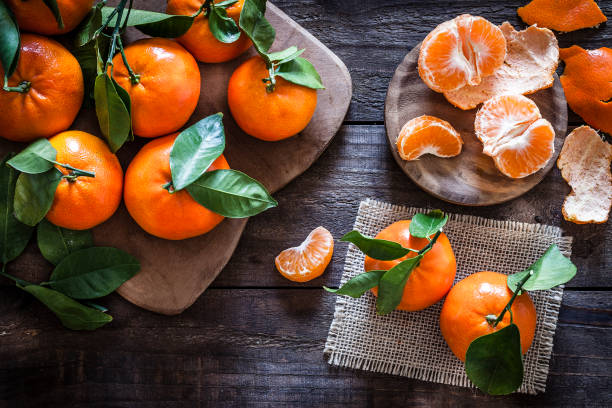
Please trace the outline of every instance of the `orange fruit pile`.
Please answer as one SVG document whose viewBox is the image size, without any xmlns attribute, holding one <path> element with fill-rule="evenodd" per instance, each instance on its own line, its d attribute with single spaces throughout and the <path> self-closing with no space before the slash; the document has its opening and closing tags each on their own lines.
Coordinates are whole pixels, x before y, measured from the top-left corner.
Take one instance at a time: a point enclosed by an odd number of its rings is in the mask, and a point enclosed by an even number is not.
<svg viewBox="0 0 612 408">
<path fill-rule="evenodd" d="M 49 142 L 57 151 L 56 161 L 86 171 L 93 172 L 95 177 L 80 176 L 73 180 L 69 179 L 62 179 L 56 189 L 53 203 L 46 217 L 51 223 L 64 228 L 75 230 L 82 230 L 89 229 L 105 221 L 113 215 L 121 201 L 123 182 L 123 172 L 119 161 L 102 139 L 88 133 L 79 131 L 65 131 L 50 138 Z M 60 166 L 55 166 L 64 174 L 70 174 L 70 170 Z"/>
<path fill-rule="evenodd" d="M 398 310 L 415 311 L 424 309 L 440 301 L 447 293 L 451 287 L 455 278 L 456 270 L 456 260 L 450 242 L 443 232 L 438 238 L 431 250 L 424 255 L 419 264 L 411 273 L 405 286 L 401 302 L 397 307 Z M 423 249 L 429 242 L 426 238 L 418 238 L 411 235 L 409 231 L 410 220 L 401 220 L 390 225 L 378 233 L 375 238 L 396 242 L 400 244 L 405 248 L 411 248 L 417 250 Z M 364 266 L 366 272 L 377 270 L 388 270 L 407 259 L 416 256 L 416 252 L 411 252 L 404 257 L 390 261 L 379 260 L 366 256 Z M 377 296 L 377 286 L 371 291 Z"/>
<path fill-rule="evenodd" d="M 594 50 L 587 50 L 575 45 L 568 48 L 561 49 L 561 58 L 565 63 L 564 71 L 560 79 L 563 86 L 567 101 L 572 110 L 582 117 L 586 123 L 604 132 L 612 134 L 612 49 L 605 47 Z"/>
<path fill-rule="evenodd" d="M 240 36 L 239 39 L 232 43 L 225 43 L 221 42 L 215 38 L 210 29 L 208 17 L 202 13 L 196 18 L 188 31 L 182 36 L 177 38 L 177 41 L 187 49 L 197 60 L 208 63 L 215 63 L 228 61 L 233 59 L 245 52 L 252 44 L 248 38 L 243 32 Z M 166 12 L 169 14 L 182 15 L 192 15 L 196 13 L 202 4 L 202 0 L 168 0 Z M 231 18 L 238 24 L 243 5 L 245 0 L 240 0 L 226 8 L 227 16 Z M 215 0 L 216 4 L 223 0 Z"/>
<path fill-rule="evenodd" d="M 567 32 L 596 26 L 608 20 L 607 19 L 594 0 L 532 0 L 529 4 L 518 8 L 517 12 L 523 21 L 530 25 L 536 24 L 541 27 L 545 27 L 563 32 Z"/>
<path fill-rule="evenodd" d="M 277 76 L 274 92 L 269 92 L 261 80 L 269 76 L 268 70 L 265 63 L 261 57 L 257 56 L 246 61 L 235 70 L 230 79 L 228 87 L 228 103 L 233 117 L 241 129 L 248 134 L 259 139 L 267 141 L 278 141 L 295 135 L 303 130 L 309 123 L 315 111 L 317 103 L 317 91 L 313 89 L 290 82 Z"/>
<path fill-rule="evenodd" d="M 140 227 L 150 234 L 162 238 L 172 240 L 179 240 L 193 237 L 207 233 L 220 223 L 224 217 L 207 209 L 194 200 L 186 190 L 174 191 L 169 191 L 165 188 L 172 180 L 170 165 L 170 153 L 178 133 L 153 140 L 146 144 L 131 161 L 125 175 L 124 199 L 127 210 Z M 226 159 L 221 154 L 206 171 L 220 169 L 230 169 Z"/>
<path fill-rule="evenodd" d="M 461 152 L 463 141 L 459 133 L 453 128 L 451 124 L 443 120 L 433 116 L 423 115 L 409 121 L 403 126 L 397 139 L 396 144 L 400 157 L 405 160 L 414 160 L 425 154 L 432 154 L 439 157 L 450 157 L 458 155 Z"/>
<path fill-rule="evenodd" d="M 433 90 L 437 92 L 445 92 L 454 90 L 467 85 L 478 85 L 484 77 L 491 75 L 503 64 L 506 54 L 506 41 L 500 28 L 483 18 L 464 14 L 438 25 L 434 30 L 427 35 L 420 48 L 418 63 L 418 72 L 423 81 Z"/>
<path fill-rule="evenodd" d="M 543 119 L 535 102 L 522 95 L 503 95 L 487 100 L 475 116 L 475 134 L 483 144 L 483 153 L 492 157 L 497 168 L 505 175 L 512 178 L 523 178 L 538 171 L 548 163 L 554 152 L 555 131 L 548 120 Z"/>
<path fill-rule="evenodd" d="M 71 125 L 79 111 L 84 97 L 84 88 L 82 71 L 77 60 L 69 51 L 56 41 L 49 38 L 33 34 L 23 33 L 21 37 L 21 51 L 16 69 L 7 82 L 10 87 L 16 87 L 22 84 L 25 88 L 23 92 L 0 90 L 0 136 L 10 140 L 25 142 L 44 137 L 49 137 L 66 129 Z M 0 65 L 0 77 L 4 77 L 4 71 Z"/>
<path fill-rule="evenodd" d="M 168 134 L 176 131 L 185 124 L 197 106 L 200 93 L 200 72 L 197 63 L 191 54 L 185 50 L 182 46 L 174 41 L 162 38 L 147 38 L 133 42 L 125 47 L 125 54 L 130 66 L 135 74 L 139 76 L 137 84 L 133 82 L 120 54 L 115 55 L 113 59 L 113 77 L 119 85 L 127 91 L 130 96 L 132 108 L 131 114 L 133 130 L 136 135 L 143 137 L 156 137 Z"/>
<path fill-rule="evenodd" d="M 487 320 L 487 316 L 498 316 L 509 301 L 513 294 L 507 285 L 507 275 L 494 272 L 484 271 L 470 275 L 459 282 L 448 292 L 440 316 L 440 328 L 443 336 L 452 351 L 461 361 L 465 361 L 466 353 L 470 343 L 478 337 L 492 333 L 509 325 L 511 320 L 510 313 L 506 313 L 498 325 L 494 328 Z M 525 292 L 516 298 L 511 307 L 513 321 L 519 328 L 522 354 L 526 353 L 530 347 L 534 337 L 536 324 L 536 312 L 535 307 L 529 295 Z"/>
<path fill-rule="evenodd" d="M 329 231 L 323 227 L 316 227 L 299 246 L 286 249 L 281 252 L 275 259 L 275 264 L 278 271 L 286 278 L 292 281 L 299 282 L 304 282 L 309 281 L 318 277 L 324 272 L 332 258 L 334 245 L 333 237 Z"/>
</svg>

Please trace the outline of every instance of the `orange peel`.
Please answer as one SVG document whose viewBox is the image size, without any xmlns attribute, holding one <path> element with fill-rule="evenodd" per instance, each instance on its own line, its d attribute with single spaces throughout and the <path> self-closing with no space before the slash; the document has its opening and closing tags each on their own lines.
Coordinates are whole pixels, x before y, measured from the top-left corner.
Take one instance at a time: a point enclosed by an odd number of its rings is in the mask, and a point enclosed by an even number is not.
<svg viewBox="0 0 612 408">
<path fill-rule="evenodd" d="M 496 96 L 510 93 L 515 94 L 530 94 L 552 86 L 554 81 L 554 74 L 557 68 L 559 59 L 559 49 L 557 40 L 553 32 L 546 28 L 541 28 L 533 26 L 521 31 L 516 31 L 510 23 L 504 22 L 500 28 L 506 40 L 507 52 L 504 64 L 492 75 L 484 78 L 479 85 L 467 85 L 456 90 L 445 92 L 444 95 L 449 102 L 460 109 L 467 110 L 472 109 L 489 99 Z"/>
<path fill-rule="evenodd" d="M 517 9 L 518 14 L 524 22 L 530 25 L 537 24 L 538 26 L 552 29 L 562 32 L 568 32 L 597 26 L 607 20 L 606 16 L 602 13 L 597 3 L 593 0 L 534 0 L 524 6 Z"/>
<path fill-rule="evenodd" d="M 563 86 L 566 98 L 570 108 L 591 126 L 604 132 L 612 134 L 612 49 L 604 47 L 594 50 L 586 50 L 578 46 L 560 49 L 561 58 L 565 63 L 565 69 L 560 79 Z"/>
<path fill-rule="evenodd" d="M 596 131 L 588 126 L 582 126 L 572 131 L 566 138 L 558 159 L 557 164 L 562 176 L 572 188 L 572 192 L 565 199 L 562 211 L 564 218 L 568 221 L 579 224 L 592 223 L 603 223 L 607 221 L 612 204 L 612 174 L 610 170 L 612 159 L 612 145 L 604 141 Z"/>
</svg>

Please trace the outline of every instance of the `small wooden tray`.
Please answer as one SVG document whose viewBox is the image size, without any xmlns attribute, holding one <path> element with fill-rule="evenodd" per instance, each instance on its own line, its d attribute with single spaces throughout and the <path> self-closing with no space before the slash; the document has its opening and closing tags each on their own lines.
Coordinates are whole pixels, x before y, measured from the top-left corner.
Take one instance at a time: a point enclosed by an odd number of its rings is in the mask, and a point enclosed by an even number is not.
<svg viewBox="0 0 612 408">
<path fill-rule="evenodd" d="M 385 125 L 390 148 L 395 160 L 405 173 L 422 189 L 438 198 L 456 204 L 471 206 L 482 206 L 502 203 L 522 195 L 538 184 L 554 165 L 563 143 L 567 129 L 567 106 L 563 90 L 557 74 L 552 87 L 527 96 L 536 102 L 543 117 L 550 121 L 555 130 L 555 154 L 545 167 L 536 173 L 523 179 L 510 179 L 498 171 L 492 159 L 482 153 L 482 145 L 474 133 L 474 120 L 477 109 L 465 111 L 451 105 L 442 94 L 434 92 L 418 76 L 417 65 L 420 44 L 408 53 L 397 69 L 390 83 L 385 103 Z M 396 140 L 402 126 L 409 120 L 425 114 L 435 116 L 448 121 L 462 136 L 464 144 L 461 154 L 452 158 L 441 158 L 431 155 L 425 155 L 414 161 L 406 161 L 400 158 L 396 146 Z"/>
<path fill-rule="evenodd" d="M 255 53 L 253 49 L 237 59 L 223 64 L 200 64 L 202 83 L 199 104 L 186 127 L 211 114 L 223 111 L 227 146 L 225 155 L 231 167 L 244 172 L 263 183 L 271 193 L 276 192 L 310 167 L 326 148 L 339 129 L 347 112 L 352 94 L 352 84 L 349 72 L 341 60 L 318 40 L 272 4 L 268 4 L 266 16 L 278 33 L 272 50 L 281 50 L 293 45 L 306 49 L 304 56 L 312 62 L 320 74 L 326 89 L 318 91 L 318 105 L 312 121 L 301 134 L 280 142 L 264 142 L 247 135 L 238 128 L 229 111 L 226 95 L 229 78 L 236 67 Z M 229 260 L 247 223 L 247 219 L 227 219 L 208 234 L 183 241 L 170 241 L 157 238 L 146 233 L 134 222 L 122 204 L 112 218 L 93 230 L 96 245 L 113 246 L 127 251 L 140 260 L 142 267 L 139 274 L 119 288 L 119 294 L 136 305 L 155 312 L 170 315 L 181 313 L 195 301 L 218 275 Z M 94 109 L 83 109 L 71 128 L 100 135 Z M 124 172 L 131 159 L 149 139 L 138 138 L 135 142 L 126 144 L 118 153 Z M 40 266 L 39 256 L 28 252 L 19 263 L 22 267 L 30 267 L 39 270 L 51 270 Z M 23 145 L 0 140 L 0 151 L 4 153 L 22 150 Z M 147 8 L 154 11 L 165 11 L 165 0 L 147 1 Z M 126 44 L 144 35 L 134 30 L 128 30 Z"/>
</svg>

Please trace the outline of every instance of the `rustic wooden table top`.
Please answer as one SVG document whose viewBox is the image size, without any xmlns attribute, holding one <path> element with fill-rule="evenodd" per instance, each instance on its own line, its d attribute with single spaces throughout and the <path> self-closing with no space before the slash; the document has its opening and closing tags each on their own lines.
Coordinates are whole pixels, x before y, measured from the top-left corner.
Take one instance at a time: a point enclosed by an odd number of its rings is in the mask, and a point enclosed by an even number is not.
<svg viewBox="0 0 612 408">
<path fill-rule="evenodd" d="M 612 306 L 610 276 L 612 269 L 612 228 L 610 224 L 577 226 L 563 221 L 560 208 L 569 189 L 555 167 L 534 190 L 508 203 L 486 208 L 466 208 L 444 203 L 419 190 L 400 170 L 388 149 L 383 123 L 383 104 L 389 79 L 406 53 L 440 22 L 465 12 L 483 16 L 499 24 L 505 20 L 522 27 L 515 10 L 527 0 L 502 2 L 469 0 L 424 2 L 413 0 L 279 0 L 274 3 L 326 44 L 347 64 L 353 79 L 354 97 L 344 125 L 329 148 L 312 168 L 275 195 L 280 206 L 250 220 L 233 258 L 213 284 L 194 305 L 180 316 L 166 317 L 141 310 L 114 294 L 105 300 L 116 320 L 95 333 L 72 332 L 63 328 L 50 312 L 4 280 L 0 282 L 0 407 L 182 407 L 205 406 L 475 406 L 612 406 Z M 338 244 L 330 267 L 322 277 L 305 284 L 292 284 L 275 271 L 272 260 L 279 251 L 302 240 L 311 229 L 323 224 L 337 237 L 351 229 L 360 201 L 369 197 L 411 206 L 427 206 L 499 219 L 556 225 L 574 237 L 573 260 L 578 266 L 578 275 L 566 288 L 558 324 L 546 393 L 538 396 L 518 395 L 491 398 L 477 391 L 397 377 L 330 367 L 323 358 L 323 350 L 336 299 L 320 289 L 322 285 L 338 286 L 347 244 Z M 578 44 L 588 49 L 612 45 L 612 25 L 557 36 L 562 47 Z M 607 17 L 612 17 L 612 0 L 598 1 Z M 582 122 L 570 112 L 570 129 Z M 28 270 L 14 271 L 27 278 Z"/>
</svg>

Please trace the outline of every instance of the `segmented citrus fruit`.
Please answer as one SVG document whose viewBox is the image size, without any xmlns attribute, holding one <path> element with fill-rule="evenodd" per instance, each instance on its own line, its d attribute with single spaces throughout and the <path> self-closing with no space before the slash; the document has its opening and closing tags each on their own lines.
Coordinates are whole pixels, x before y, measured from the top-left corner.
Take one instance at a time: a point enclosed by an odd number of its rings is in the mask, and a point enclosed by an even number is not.
<svg viewBox="0 0 612 408">
<path fill-rule="evenodd" d="M 328 230 L 323 227 L 316 227 L 308 236 L 304 242 L 298 246 L 284 250 L 275 258 L 275 265 L 279 272 L 287 279 L 297 282 L 305 282 L 313 279 L 321 275 L 328 265 L 332 257 L 334 244 L 332 235 Z"/>
<path fill-rule="evenodd" d="M 536 104 L 530 99 L 521 95 L 503 95 L 487 100 L 476 115 L 475 124 L 475 134 L 483 144 L 483 153 L 492 157 L 497 168 L 505 175 L 512 178 L 522 178 L 534 173 L 544 167 L 553 156 L 555 135 L 553 127 L 547 120 L 543 119 Z"/>
<path fill-rule="evenodd" d="M 483 18 L 464 14 L 438 25 L 433 31 L 429 33 L 421 45 L 418 62 L 418 69 L 420 77 L 431 89 L 437 92 L 445 92 L 460 88 L 466 85 L 476 85 L 480 83 L 483 77 L 493 74 L 503 63 L 506 53 L 506 41 L 500 28 Z"/>
<path fill-rule="evenodd" d="M 461 152 L 463 141 L 459 133 L 453 128 L 451 124 L 443 120 L 433 116 L 423 115 L 408 121 L 402 128 L 397 139 L 396 144 L 400 157 L 405 160 L 413 160 L 425 154 L 432 154 L 441 157 L 450 157 L 458 155 Z"/>
</svg>

